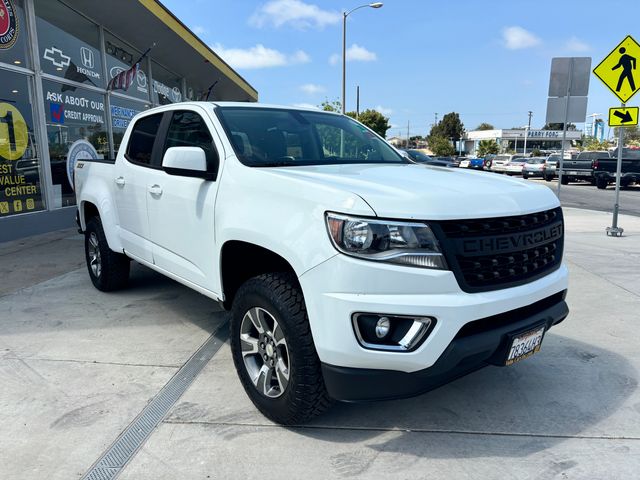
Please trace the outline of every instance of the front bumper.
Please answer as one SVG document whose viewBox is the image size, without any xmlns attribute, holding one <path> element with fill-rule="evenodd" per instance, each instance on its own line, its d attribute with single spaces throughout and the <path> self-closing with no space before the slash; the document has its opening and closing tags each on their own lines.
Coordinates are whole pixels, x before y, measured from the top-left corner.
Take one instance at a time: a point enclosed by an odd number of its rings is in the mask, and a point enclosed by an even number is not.
<svg viewBox="0 0 640 480">
<path fill-rule="evenodd" d="M 402 398 L 417 395 L 433 389 L 488 365 L 503 365 L 509 346 L 511 334 L 524 332 L 538 326 L 544 325 L 546 330 L 564 320 L 569 313 L 565 299 L 566 290 L 523 308 L 471 322 L 461 329 L 432 367 L 410 373 L 391 370 L 341 367 L 323 363 L 322 368 L 325 384 L 331 398 L 342 401 L 367 401 Z"/>
<path fill-rule="evenodd" d="M 338 367 L 387 370 L 409 373 L 421 371 L 435 364 L 465 325 L 477 320 L 513 311 L 540 301 L 567 289 L 568 272 L 565 265 L 536 280 L 514 287 L 475 293 L 469 293 L 462 291 L 453 273 L 448 271 L 417 268 L 367 261 L 339 254 L 301 275 L 299 279 L 304 295 L 315 346 L 321 362 Z M 413 351 L 400 353 L 366 349 L 359 344 L 352 326 L 352 314 L 361 312 L 403 316 L 431 317 L 436 319 L 436 325 L 424 342 Z"/>
</svg>

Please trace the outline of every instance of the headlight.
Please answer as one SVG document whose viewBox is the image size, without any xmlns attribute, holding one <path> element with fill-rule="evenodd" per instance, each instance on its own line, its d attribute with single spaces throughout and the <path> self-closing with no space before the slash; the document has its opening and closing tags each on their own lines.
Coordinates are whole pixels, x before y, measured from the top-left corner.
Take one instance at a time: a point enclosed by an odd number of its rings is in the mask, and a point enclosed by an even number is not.
<svg viewBox="0 0 640 480">
<path fill-rule="evenodd" d="M 351 217 L 327 212 L 326 219 L 329 235 L 336 249 L 345 254 L 364 259 L 425 268 L 440 269 L 446 270 L 447 266 L 436 238 L 428 225 L 424 223 L 410 222 L 399 222 Z"/>
</svg>

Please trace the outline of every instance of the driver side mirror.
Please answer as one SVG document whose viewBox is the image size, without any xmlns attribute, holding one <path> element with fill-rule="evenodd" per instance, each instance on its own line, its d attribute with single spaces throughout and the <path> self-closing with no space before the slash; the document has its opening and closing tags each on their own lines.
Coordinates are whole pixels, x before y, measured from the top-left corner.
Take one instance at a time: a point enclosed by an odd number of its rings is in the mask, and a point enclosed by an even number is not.
<svg viewBox="0 0 640 480">
<path fill-rule="evenodd" d="M 208 171 L 206 153 L 201 147 L 171 147 L 165 152 L 162 163 L 162 168 L 167 174 L 186 177 L 201 178 L 207 180 L 215 180 L 215 174 Z"/>
</svg>

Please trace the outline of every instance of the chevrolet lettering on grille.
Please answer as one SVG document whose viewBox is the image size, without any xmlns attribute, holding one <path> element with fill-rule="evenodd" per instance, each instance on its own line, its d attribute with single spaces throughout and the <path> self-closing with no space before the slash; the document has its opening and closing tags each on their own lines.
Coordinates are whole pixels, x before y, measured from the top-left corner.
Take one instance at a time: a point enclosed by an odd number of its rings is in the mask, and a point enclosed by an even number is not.
<svg viewBox="0 0 640 480">
<path fill-rule="evenodd" d="M 510 234 L 499 236 L 455 239 L 455 248 L 458 253 L 465 255 L 489 255 L 497 253 L 506 253 L 513 252 L 542 245 L 562 237 L 563 231 L 563 227 L 562 222 L 558 222 L 552 225 L 528 232 Z"/>
</svg>

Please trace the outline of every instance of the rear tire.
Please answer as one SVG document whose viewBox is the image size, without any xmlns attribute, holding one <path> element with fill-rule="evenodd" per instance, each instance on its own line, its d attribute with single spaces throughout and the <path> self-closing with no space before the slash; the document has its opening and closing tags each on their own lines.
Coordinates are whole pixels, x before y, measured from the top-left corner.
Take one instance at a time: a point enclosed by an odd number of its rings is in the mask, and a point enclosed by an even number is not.
<svg viewBox="0 0 640 480">
<path fill-rule="evenodd" d="M 568 185 L 569 183 L 569 178 L 567 176 L 563 176 L 561 182 L 562 185 Z"/>
<path fill-rule="evenodd" d="M 548 175 L 545 175 L 544 178 L 545 181 L 550 182 L 553 180 L 553 177 Z"/>
<path fill-rule="evenodd" d="M 124 288 L 128 283 L 130 267 L 130 261 L 125 255 L 117 253 L 110 249 L 99 217 L 93 217 L 88 221 L 85 232 L 85 257 L 89 275 L 94 286 L 99 290 L 106 292 L 112 291 Z"/>
<path fill-rule="evenodd" d="M 296 276 L 290 273 L 272 273 L 254 277 L 242 285 L 235 297 L 231 313 L 231 349 L 236 370 L 247 395 L 262 414 L 273 421 L 285 425 L 301 424 L 324 412 L 331 404 L 323 379 L 320 362 L 313 341 L 304 300 Z"/>
<path fill-rule="evenodd" d="M 523 173 L 522 176 L 522 178 L 526 180 L 527 179 L 529 178 L 528 174 Z"/>
<path fill-rule="evenodd" d="M 608 181 L 602 177 L 597 177 L 596 180 L 596 187 L 599 189 L 606 189 L 608 185 Z"/>
</svg>

